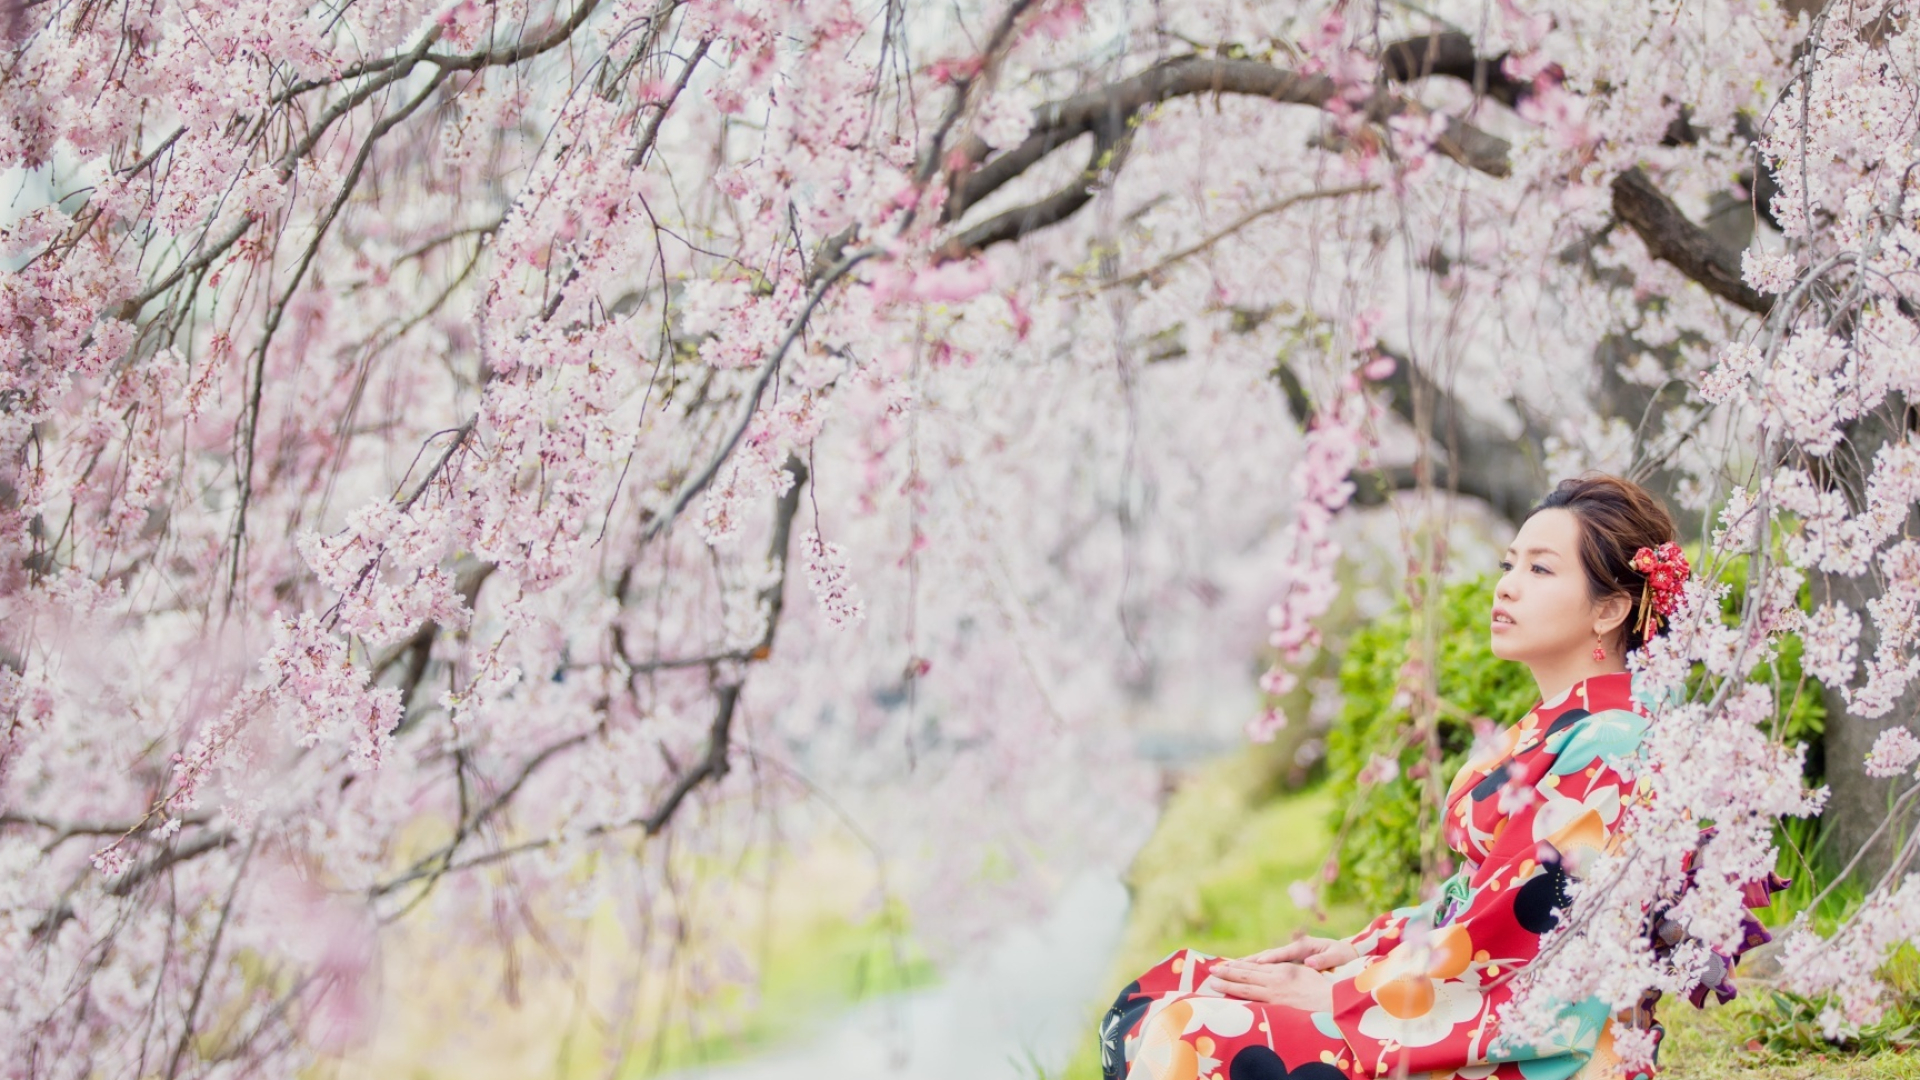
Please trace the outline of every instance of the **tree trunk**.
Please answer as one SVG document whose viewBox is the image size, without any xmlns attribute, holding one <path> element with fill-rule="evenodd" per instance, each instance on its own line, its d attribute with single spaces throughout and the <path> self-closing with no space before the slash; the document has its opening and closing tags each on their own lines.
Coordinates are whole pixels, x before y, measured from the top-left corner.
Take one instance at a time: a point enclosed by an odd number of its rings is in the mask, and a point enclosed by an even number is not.
<svg viewBox="0 0 1920 1080">
<path fill-rule="evenodd" d="M 1896 779 L 1876 779 L 1865 774 L 1863 760 L 1882 730 L 1911 721 L 1920 705 L 1920 694 L 1911 688 L 1887 714 L 1870 720 L 1851 715 L 1841 692 L 1828 687 L 1823 695 L 1828 714 L 1822 743 L 1824 775 L 1831 794 L 1822 818 L 1827 837 L 1822 850 L 1832 865 L 1843 865 L 1859 850 L 1887 814 Z M 1819 574 L 1814 583 L 1816 601 L 1839 600 L 1863 615 L 1864 627 L 1859 645 L 1862 658 L 1869 657 L 1878 637 L 1865 614 L 1865 603 L 1879 594 L 1877 582 L 1869 575 L 1853 578 Z M 1908 833 L 1915 824 L 1914 814 L 1908 813 L 1905 820 L 1882 832 L 1855 871 L 1861 885 L 1870 885 L 1886 868 L 1894 854 L 1894 837 Z"/>
<path fill-rule="evenodd" d="M 1884 715 L 1870 719 L 1851 715 L 1841 690 L 1827 687 L 1822 696 L 1828 713 L 1822 744 L 1824 777 L 1832 793 L 1822 818 L 1827 837 L 1823 849 L 1827 858 L 1842 866 L 1860 849 L 1888 813 L 1896 779 L 1876 779 L 1865 774 L 1864 759 L 1880 732 L 1896 725 L 1911 725 L 1920 708 L 1920 685 L 1914 685 Z M 1846 491 L 1855 511 L 1863 505 L 1864 474 L 1876 451 L 1912 427 L 1913 411 L 1891 403 L 1887 411 L 1874 413 L 1851 426 L 1845 446 L 1835 452 L 1833 479 Z M 1883 592 L 1876 566 L 1857 578 L 1816 572 L 1812 581 L 1815 604 L 1831 600 L 1844 603 L 1861 617 L 1863 628 L 1858 647 L 1863 666 L 1877 646 L 1879 636 L 1867 612 L 1867 604 Z M 1907 835 L 1917 822 L 1911 812 L 1880 835 L 1855 871 L 1858 884 L 1870 885 L 1885 870 L 1895 852 L 1894 837 Z M 1863 672 L 1851 684 L 1856 688 L 1865 682 Z"/>
</svg>

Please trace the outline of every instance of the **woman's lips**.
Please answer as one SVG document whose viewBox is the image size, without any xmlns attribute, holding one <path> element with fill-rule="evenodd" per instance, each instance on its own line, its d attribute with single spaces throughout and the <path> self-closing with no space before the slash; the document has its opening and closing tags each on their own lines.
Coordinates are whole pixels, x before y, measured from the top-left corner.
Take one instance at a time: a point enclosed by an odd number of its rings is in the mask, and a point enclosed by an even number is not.
<svg viewBox="0 0 1920 1080">
<path fill-rule="evenodd" d="M 1496 632 L 1500 631 L 1515 624 L 1509 612 L 1502 608 L 1495 608 L 1491 617 L 1491 629 Z"/>
</svg>

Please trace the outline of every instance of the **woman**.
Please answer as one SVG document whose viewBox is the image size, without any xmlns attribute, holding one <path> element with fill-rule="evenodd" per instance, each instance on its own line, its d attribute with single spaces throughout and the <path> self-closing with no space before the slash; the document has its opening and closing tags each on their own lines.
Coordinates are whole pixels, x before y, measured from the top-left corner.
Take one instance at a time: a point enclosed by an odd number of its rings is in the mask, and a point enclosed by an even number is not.
<svg viewBox="0 0 1920 1080">
<path fill-rule="evenodd" d="M 1594 476 L 1562 483 L 1528 516 L 1506 553 L 1488 622 L 1493 654 L 1529 666 L 1542 701 L 1458 774 L 1448 794 L 1442 829 L 1463 866 L 1432 901 L 1386 914 L 1349 939 L 1307 938 L 1236 961 L 1181 950 L 1123 990 L 1100 1029 L 1107 1080 L 1280 1080 L 1362 1080 L 1406 1076 L 1548 1080 L 1627 1076 L 1613 1053 L 1609 1010 L 1597 1000 L 1568 1008 L 1567 1040 L 1550 1046 L 1494 1047 L 1498 1010 L 1515 992 L 1509 973 L 1530 963 L 1567 900 L 1565 880 L 1615 844 L 1626 811 L 1646 790 L 1624 781 L 1611 764 L 1635 752 L 1647 726 L 1647 704 L 1635 696 L 1624 656 L 1663 628 L 1686 571 L 1669 513 L 1641 487 L 1611 476 Z M 1651 1026 L 1650 999 L 1635 1026 Z M 1766 938 L 1752 923 L 1749 945 Z"/>
</svg>

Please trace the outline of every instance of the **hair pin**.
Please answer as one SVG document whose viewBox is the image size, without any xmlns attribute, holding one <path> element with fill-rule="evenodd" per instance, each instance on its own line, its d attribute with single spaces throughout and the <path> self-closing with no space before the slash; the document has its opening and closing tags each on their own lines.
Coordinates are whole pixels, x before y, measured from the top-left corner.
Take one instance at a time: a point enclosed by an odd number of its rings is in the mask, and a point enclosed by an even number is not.
<svg viewBox="0 0 1920 1080">
<path fill-rule="evenodd" d="M 1679 544 L 1670 541 L 1653 548 L 1639 547 L 1629 565 L 1645 576 L 1641 601 L 1641 617 L 1637 630 L 1643 640 L 1677 609 L 1684 584 L 1690 574 L 1690 566 Z"/>
</svg>

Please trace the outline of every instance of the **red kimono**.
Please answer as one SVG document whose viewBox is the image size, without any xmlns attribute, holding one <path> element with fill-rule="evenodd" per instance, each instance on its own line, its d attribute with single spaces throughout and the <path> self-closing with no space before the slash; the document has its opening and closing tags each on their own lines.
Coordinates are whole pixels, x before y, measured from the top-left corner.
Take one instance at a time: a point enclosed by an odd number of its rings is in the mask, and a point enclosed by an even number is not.
<svg viewBox="0 0 1920 1080">
<path fill-rule="evenodd" d="M 1329 973 L 1335 978 L 1332 1012 L 1312 1012 L 1229 997 L 1203 986 L 1215 958 L 1181 949 L 1124 990 L 1099 1029 L 1106 1080 L 1342 1080 L 1407 1076 L 1467 1080 L 1555 1080 L 1626 1077 L 1612 1048 L 1610 1009 L 1597 999 L 1567 1006 L 1565 1039 L 1552 1045 L 1495 1048 L 1496 1014 L 1515 989 L 1500 976 L 1530 963 L 1566 901 L 1566 877 L 1615 844 L 1623 814 L 1646 790 L 1623 780 L 1611 764 L 1636 753 L 1649 722 L 1645 704 L 1635 699 L 1628 673 L 1589 677 L 1552 705 L 1538 705 L 1455 778 L 1448 793 L 1443 835 L 1463 866 L 1432 901 L 1381 916 L 1350 940 L 1360 958 Z M 1753 922 L 1748 945 L 1767 938 Z M 1540 863 L 1544 844 L 1560 858 Z M 1650 1070 L 1636 1070 L 1632 1080 L 1650 1080 Z M 1723 979 L 1717 989 L 1725 999 L 1733 992 Z"/>
</svg>

